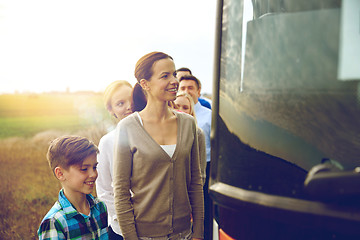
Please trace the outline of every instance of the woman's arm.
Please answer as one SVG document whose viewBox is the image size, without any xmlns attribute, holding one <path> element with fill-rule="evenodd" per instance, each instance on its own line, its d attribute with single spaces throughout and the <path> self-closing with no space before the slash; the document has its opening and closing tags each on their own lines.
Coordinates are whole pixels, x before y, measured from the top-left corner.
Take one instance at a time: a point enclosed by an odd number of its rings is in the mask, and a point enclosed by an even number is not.
<svg viewBox="0 0 360 240">
<path fill-rule="evenodd" d="M 116 132 L 114 153 L 113 172 L 114 198 L 115 196 L 115 208 L 117 216 L 124 239 L 138 239 L 135 223 L 134 216 L 134 212 L 133 207 L 131 203 L 130 186 L 130 181 L 132 169 L 132 155 L 129 144 L 128 139 L 126 125 L 122 125 L 123 122 L 120 122 L 117 127 Z"/>
<path fill-rule="evenodd" d="M 194 136 L 194 140 L 191 152 L 191 181 L 189 191 L 189 197 L 192 210 L 193 224 L 193 238 L 195 239 L 200 238 L 198 239 L 203 239 L 204 227 L 204 208 L 203 191 L 203 187 L 200 170 L 200 165 L 199 150 L 197 128 L 194 121 L 192 131 L 192 133 Z"/>
</svg>

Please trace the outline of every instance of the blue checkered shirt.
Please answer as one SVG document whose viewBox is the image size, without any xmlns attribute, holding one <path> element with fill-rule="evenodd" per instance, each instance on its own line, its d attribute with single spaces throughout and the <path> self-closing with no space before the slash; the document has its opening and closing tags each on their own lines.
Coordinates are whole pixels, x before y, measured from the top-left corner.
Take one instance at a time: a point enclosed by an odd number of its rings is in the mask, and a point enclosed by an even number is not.
<svg viewBox="0 0 360 240">
<path fill-rule="evenodd" d="M 90 206 L 90 216 L 88 216 L 78 212 L 68 200 L 65 196 L 63 190 L 60 190 L 58 200 L 43 219 L 40 225 L 38 232 L 39 239 L 70 239 L 85 240 L 94 239 L 99 240 L 108 239 L 108 231 L 107 212 L 105 204 L 90 194 L 86 195 L 88 201 Z"/>
</svg>

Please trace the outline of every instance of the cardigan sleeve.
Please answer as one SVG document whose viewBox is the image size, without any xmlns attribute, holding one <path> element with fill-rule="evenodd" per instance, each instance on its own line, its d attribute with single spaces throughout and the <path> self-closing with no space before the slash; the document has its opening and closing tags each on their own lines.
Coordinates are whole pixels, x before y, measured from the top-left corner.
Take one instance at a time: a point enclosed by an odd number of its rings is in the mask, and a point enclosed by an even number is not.
<svg viewBox="0 0 360 240">
<path fill-rule="evenodd" d="M 201 176 L 203 185 L 205 184 L 206 176 L 206 150 L 205 135 L 201 128 L 197 127 L 198 138 L 199 152 L 200 164 Z"/>
<path fill-rule="evenodd" d="M 124 239 L 138 239 L 135 223 L 133 206 L 131 202 L 130 185 L 130 181 L 132 169 L 132 155 L 130 147 L 128 142 L 128 138 L 126 129 L 126 125 L 121 122 L 117 125 L 115 143 L 114 157 L 113 168 L 113 173 L 114 195 L 115 207 L 116 213 Z"/>
<path fill-rule="evenodd" d="M 203 238 L 204 226 L 204 206 L 203 191 L 203 187 L 200 170 L 200 162 L 199 153 L 198 136 L 195 121 L 193 121 L 193 125 L 192 129 L 194 137 L 194 140 L 191 151 L 191 181 L 189 191 L 189 197 L 192 210 L 193 224 L 193 238 Z"/>
</svg>

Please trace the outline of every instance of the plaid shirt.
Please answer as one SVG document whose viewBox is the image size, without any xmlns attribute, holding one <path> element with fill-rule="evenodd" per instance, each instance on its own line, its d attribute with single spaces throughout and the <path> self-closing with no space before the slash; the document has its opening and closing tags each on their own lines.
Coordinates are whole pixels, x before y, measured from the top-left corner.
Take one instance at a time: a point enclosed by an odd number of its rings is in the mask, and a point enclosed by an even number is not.
<svg viewBox="0 0 360 240">
<path fill-rule="evenodd" d="M 39 239 L 74 239 L 83 240 L 94 239 L 99 240 L 108 239 L 108 231 L 107 212 L 105 204 L 90 194 L 86 195 L 88 201 L 90 206 L 90 216 L 79 213 L 68 200 L 65 196 L 63 190 L 60 190 L 58 200 L 43 219 L 40 225 L 38 232 Z"/>
</svg>

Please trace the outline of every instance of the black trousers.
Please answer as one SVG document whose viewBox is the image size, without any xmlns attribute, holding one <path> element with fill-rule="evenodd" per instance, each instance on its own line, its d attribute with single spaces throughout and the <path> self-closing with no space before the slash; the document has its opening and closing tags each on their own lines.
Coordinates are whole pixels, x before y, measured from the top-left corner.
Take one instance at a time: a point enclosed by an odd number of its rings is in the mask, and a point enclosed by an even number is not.
<svg viewBox="0 0 360 240">
<path fill-rule="evenodd" d="M 109 226 L 108 229 L 109 240 L 123 240 L 123 237 L 120 235 L 119 235 L 112 230 L 111 226 Z"/>
</svg>

